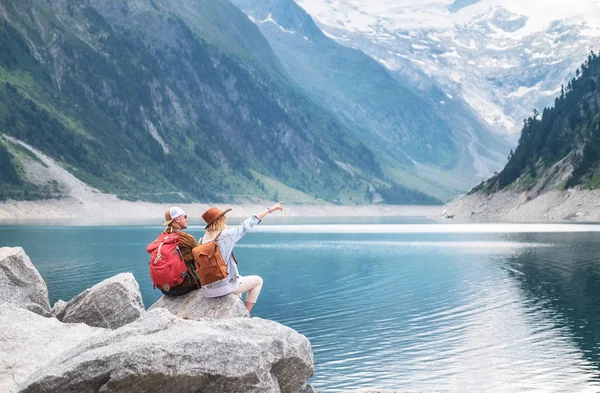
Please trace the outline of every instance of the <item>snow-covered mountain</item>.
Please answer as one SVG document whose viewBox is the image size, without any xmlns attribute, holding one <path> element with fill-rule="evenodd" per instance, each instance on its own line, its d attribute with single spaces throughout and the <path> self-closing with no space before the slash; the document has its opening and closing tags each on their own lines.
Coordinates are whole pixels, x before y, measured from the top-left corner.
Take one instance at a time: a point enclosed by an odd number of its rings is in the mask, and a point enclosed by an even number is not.
<svg viewBox="0 0 600 393">
<path fill-rule="evenodd" d="M 600 0 L 547 0 L 541 3 L 511 0 L 299 0 L 299 4 L 312 15 L 323 30 L 331 37 L 345 45 L 361 49 L 404 79 L 423 85 L 428 77 L 433 77 L 446 91 L 446 101 L 460 98 L 466 102 L 495 130 L 500 132 L 517 133 L 520 129 L 523 118 L 529 116 L 534 108 L 541 109 L 552 104 L 562 85 L 574 77 L 573 71 L 578 68 L 592 50 L 597 52 L 600 48 Z"/>
<path fill-rule="evenodd" d="M 502 168 L 509 150 L 514 146 L 503 137 L 491 131 L 463 100 L 449 100 L 444 90 L 430 78 L 422 77 L 429 82 L 416 85 L 412 79 L 395 78 L 390 71 L 360 50 L 347 47 L 326 36 L 305 11 L 292 0 L 229 0 L 240 9 L 258 26 L 289 75 L 314 100 L 332 112 L 365 144 L 377 152 L 384 174 L 402 184 L 444 199 L 462 193 Z"/>
</svg>

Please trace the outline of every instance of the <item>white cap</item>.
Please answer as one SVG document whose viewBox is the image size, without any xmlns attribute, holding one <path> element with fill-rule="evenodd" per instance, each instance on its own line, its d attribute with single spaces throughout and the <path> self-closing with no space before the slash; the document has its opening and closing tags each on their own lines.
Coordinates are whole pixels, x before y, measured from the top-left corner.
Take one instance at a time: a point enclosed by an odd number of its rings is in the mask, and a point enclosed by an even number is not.
<svg viewBox="0 0 600 393">
<path fill-rule="evenodd" d="M 176 218 L 185 214 L 184 210 L 178 206 L 174 206 L 169 209 L 165 212 L 165 223 L 161 226 L 167 226 Z"/>
</svg>

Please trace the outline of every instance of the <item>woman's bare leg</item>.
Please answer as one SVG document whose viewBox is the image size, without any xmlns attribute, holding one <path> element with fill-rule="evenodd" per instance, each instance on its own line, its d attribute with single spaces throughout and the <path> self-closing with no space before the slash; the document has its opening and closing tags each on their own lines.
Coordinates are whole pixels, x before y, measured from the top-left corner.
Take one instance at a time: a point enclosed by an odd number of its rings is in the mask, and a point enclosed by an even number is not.
<svg viewBox="0 0 600 393">
<path fill-rule="evenodd" d="M 241 298 L 242 293 L 247 292 L 246 299 L 244 303 L 248 311 L 250 312 L 256 303 L 258 297 L 262 288 L 263 281 L 261 277 L 257 276 L 241 276 L 240 279 L 239 286 L 233 293 L 237 295 Z"/>
</svg>

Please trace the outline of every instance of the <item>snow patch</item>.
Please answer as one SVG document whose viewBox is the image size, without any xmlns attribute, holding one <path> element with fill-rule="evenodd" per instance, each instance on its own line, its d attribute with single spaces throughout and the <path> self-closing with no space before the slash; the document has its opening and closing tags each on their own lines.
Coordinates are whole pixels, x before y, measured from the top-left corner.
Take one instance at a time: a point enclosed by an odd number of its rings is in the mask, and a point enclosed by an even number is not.
<svg viewBox="0 0 600 393">
<path fill-rule="evenodd" d="M 429 48 L 430 47 L 422 45 L 416 44 L 411 44 L 411 47 L 416 50 L 428 50 Z"/>
<path fill-rule="evenodd" d="M 276 25 L 279 29 L 286 33 L 291 34 L 295 34 L 295 31 L 286 29 L 282 26 L 277 23 L 272 17 L 272 15 L 273 14 L 269 13 L 268 17 L 265 19 L 259 22 L 261 24 L 268 23 L 272 23 Z"/>
<path fill-rule="evenodd" d="M 544 90 L 539 92 L 540 95 L 553 97 L 558 95 L 559 92 L 560 94 L 561 88 L 560 86 L 553 90 Z"/>
<path fill-rule="evenodd" d="M 518 89 L 508 95 L 510 97 L 516 97 L 521 98 L 526 95 L 539 90 L 540 83 L 530 87 L 523 86 L 519 86 Z"/>
<path fill-rule="evenodd" d="M 531 56 L 532 59 L 538 59 L 549 58 L 554 57 L 554 53 L 547 54 L 539 52 L 535 52 L 537 53 L 533 53 Z"/>
<path fill-rule="evenodd" d="M 340 36 L 335 35 L 331 33 L 324 29 L 321 30 L 325 36 L 331 39 L 338 41 L 348 41 L 348 38 L 347 38 Z"/>
<path fill-rule="evenodd" d="M 440 57 L 447 58 L 455 58 L 463 60 L 462 59 L 462 58 L 455 50 L 450 52 L 446 52 L 444 53 L 439 55 Z"/>
<path fill-rule="evenodd" d="M 397 68 L 397 66 L 393 63 L 389 61 L 380 58 L 376 58 L 376 60 L 388 69 L 391 70 L 396 70 Z"/>
</svg>

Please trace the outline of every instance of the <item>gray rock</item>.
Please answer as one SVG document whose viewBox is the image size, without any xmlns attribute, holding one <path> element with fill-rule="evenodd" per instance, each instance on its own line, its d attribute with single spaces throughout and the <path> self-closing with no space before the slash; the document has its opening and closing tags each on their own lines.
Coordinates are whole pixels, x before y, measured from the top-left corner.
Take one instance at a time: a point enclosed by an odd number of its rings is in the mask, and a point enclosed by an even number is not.
<svg viewBox="0 0 600 393">
<path fill-rule="evenodd" d="M 131 273 L 122 273 L 101 282 L 86 290 L 72 299 L 56 317 L 64 323 L 85 323 L 91 326 L 115 329 L 137 320 L 145 311 L 138 283 Z"/>
<path fill-rule="evenodd" d="M 117 393 L 157 392 L 182 393 L 197 392 L 294 393 L 303 387 L 314 371 L 311 347 L 307 339 L 293 330 L 275 322 L 256 318 L 239 318 L 224 320 L 212 320 L 194 321 L 177 318 L 164 309 L 157 309 L 148 312 L 135 322 L 116 330 L 108 330 L 62 353 L 45 367 L 37 370 L 23 386 L 21 393 L 64 392 L 90 392 Z"/>
<path fill-rule="evenodd" d="M 319 391 L 315 388 L 309 384 L 305 384 L 307 385 L 296 393 L 319 393 Z"/>
<path fill-rule="evenodd" d="M 362 389 L 355 392 L 358 393 L 423 393 L 425 392 L 415 391 L 410 391 L 390 390 Z M 433 393 L 437 393 L 435 392 L 430 392 Z"/>
<path fill-rule="evenodd" d="M 64 312 L 68 303 L 62 300 L 58 300 L 54 305 L 51 310 L 52 315 L 56 318 L 60 320 L 64 316 Z"/>
<path fill-rule="evenodd" d="M 164 308 L 170 311 L 172 314 L 184 319 L 199 320 L 204 318 L 219 319 L 242 317 L 249 317 L 249 314 L 242 301 L 238 296 L 231 294 L 222 297 L 214 298 L 205 298 L 201 289 L 190 292 L 185 295 L 177 297 L 163 296 L 148 309 L 151 310 L 159 308 Z"/>
<path fill-rule="evenodd" d="M 0 247 L 0 303 L 10 303 L 22 308 L 29 310 L 43 316 L 52 317 L 48 296 L 48 291 L 45 282 L 24 251 L 21 247 Z"/>
<path fill-rule="evenodd" d="M 93 328 L 83 324 L 63 324 L 56 319 L 43 317 L 35 313 L 15 306 L 11 304 L 0 304 L 0 392 L 16 392 L 18 388 L 35 370 L 48 363 L 63 352 L 75 347 L 94 335 L 101 333 L 105 329 Z"/>
</svg>

